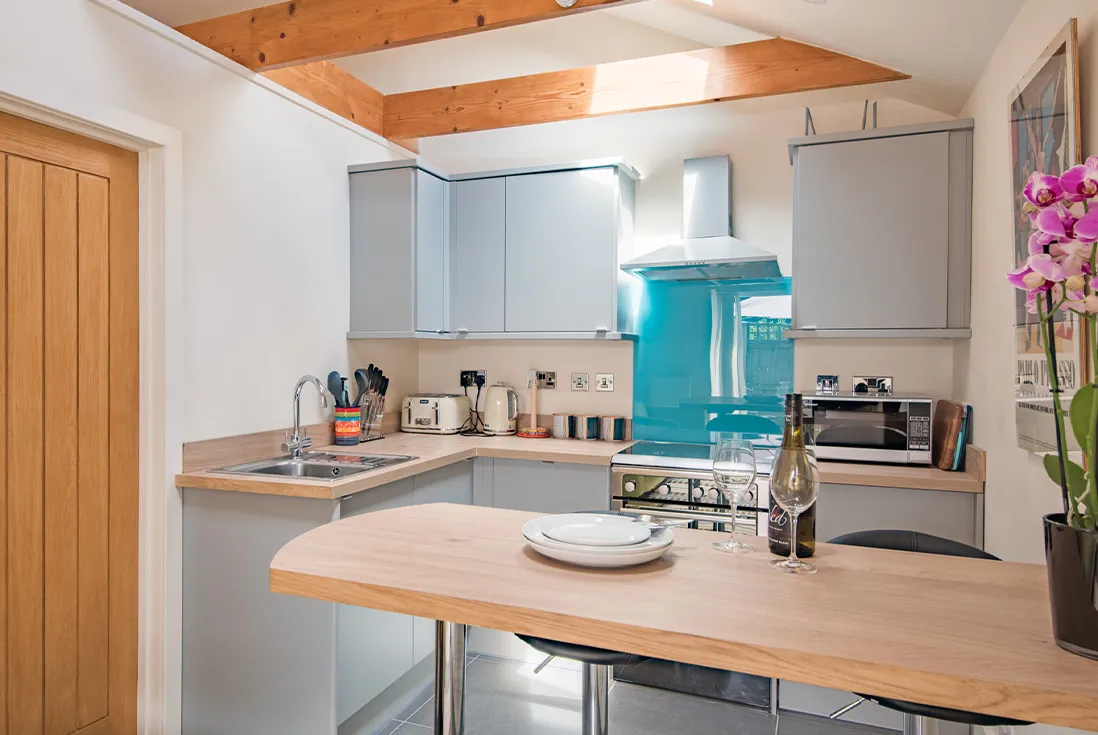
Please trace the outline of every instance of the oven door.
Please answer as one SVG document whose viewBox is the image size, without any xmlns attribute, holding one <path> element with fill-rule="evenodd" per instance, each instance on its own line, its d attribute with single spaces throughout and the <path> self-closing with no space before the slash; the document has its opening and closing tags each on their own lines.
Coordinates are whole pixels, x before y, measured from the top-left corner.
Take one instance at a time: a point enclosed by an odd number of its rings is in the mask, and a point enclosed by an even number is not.
<svg viewBox="0 0 1098 735">
<path fill-rule="evenodd" d="M 711 531 L 730 532 L 731 516 L 729 505 L 715 485 L 711 473 L 691 470 L 675 470 L 664 468 L 644 468 L 619 466 L 614 468 L 612 479 L 612 508 L 649 514 L 672 525 Z M 760 476 L 737 511 L 736 522 L 739 531 L 745 535 L 766 536 L 769 492 L 768 477 Z"/>
</svg>

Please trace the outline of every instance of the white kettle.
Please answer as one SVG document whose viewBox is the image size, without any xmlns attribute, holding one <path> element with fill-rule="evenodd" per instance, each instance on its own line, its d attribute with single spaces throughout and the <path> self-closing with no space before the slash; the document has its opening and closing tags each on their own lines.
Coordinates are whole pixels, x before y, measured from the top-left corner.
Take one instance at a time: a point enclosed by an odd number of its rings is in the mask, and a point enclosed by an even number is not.
<svg viewBox="0 0 1098 735">
<path fill-rule="evenodd" d="M 518 414 L 518 398 L 514 389 L 503 383 L 497 383 L 487 388 L 482 416 L 485 433 L 491 435 L 504 435 L 515 434 L 517 430 Z"/>
</svg>

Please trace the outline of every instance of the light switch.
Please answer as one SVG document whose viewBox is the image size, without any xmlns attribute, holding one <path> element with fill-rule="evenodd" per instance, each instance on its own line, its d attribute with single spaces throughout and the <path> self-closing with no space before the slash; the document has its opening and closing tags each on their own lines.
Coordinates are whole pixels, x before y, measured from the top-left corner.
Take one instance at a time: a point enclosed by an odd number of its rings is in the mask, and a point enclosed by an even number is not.
<svg viewBox="0 0 1098 735">
<path fill-rule="evenodd" d="M 571 387 L 573 391 L 589 391 L 589 373 L 571 373 Z"/>
<path fill-rule="evenodd" d="M 595 377 L 595 390 L 602 392 L 612 392 L 614 389 L 614 374 L 610 373 L 598 373 Z"/>
</svg>

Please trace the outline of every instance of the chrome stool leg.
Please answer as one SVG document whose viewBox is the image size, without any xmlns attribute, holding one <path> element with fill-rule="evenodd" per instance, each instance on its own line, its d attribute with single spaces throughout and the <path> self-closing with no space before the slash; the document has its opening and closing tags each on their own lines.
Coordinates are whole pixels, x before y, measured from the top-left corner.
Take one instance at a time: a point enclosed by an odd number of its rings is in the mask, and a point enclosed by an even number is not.
<svg viewBox="0 0 1098 735">
<path fill-rule="evenodd" d="M 584 663 L 582 669 L 582 735 L 608 735 L 608 707 L 609 667 L 604 665 L 598 665 Z"/>
<path fill-rule="evenodd" d="M 464 700 L 467 629 L 465 625 L 440 621 L 436 621 L 435 692 L 435 724 L 434 731 L 436 735 L 464 735 Z"/>
</svg>

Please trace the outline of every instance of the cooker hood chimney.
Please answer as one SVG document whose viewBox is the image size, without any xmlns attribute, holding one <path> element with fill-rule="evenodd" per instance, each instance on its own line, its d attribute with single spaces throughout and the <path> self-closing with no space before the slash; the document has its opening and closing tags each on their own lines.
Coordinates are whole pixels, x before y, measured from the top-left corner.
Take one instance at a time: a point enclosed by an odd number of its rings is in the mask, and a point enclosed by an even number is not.
<svg viewBox="0 0 1098 735">
<path fill-rule="evenodd" d="M 688 281 L 707 280 L 720 281 L 772 278 L 781 277 L 776 255 L 732 237 L 732 165 L 728 155 L 685 159 L 683 185 L 683 239 L 622 264 L 621 269 L 651 281 Z"/>
</svg>

